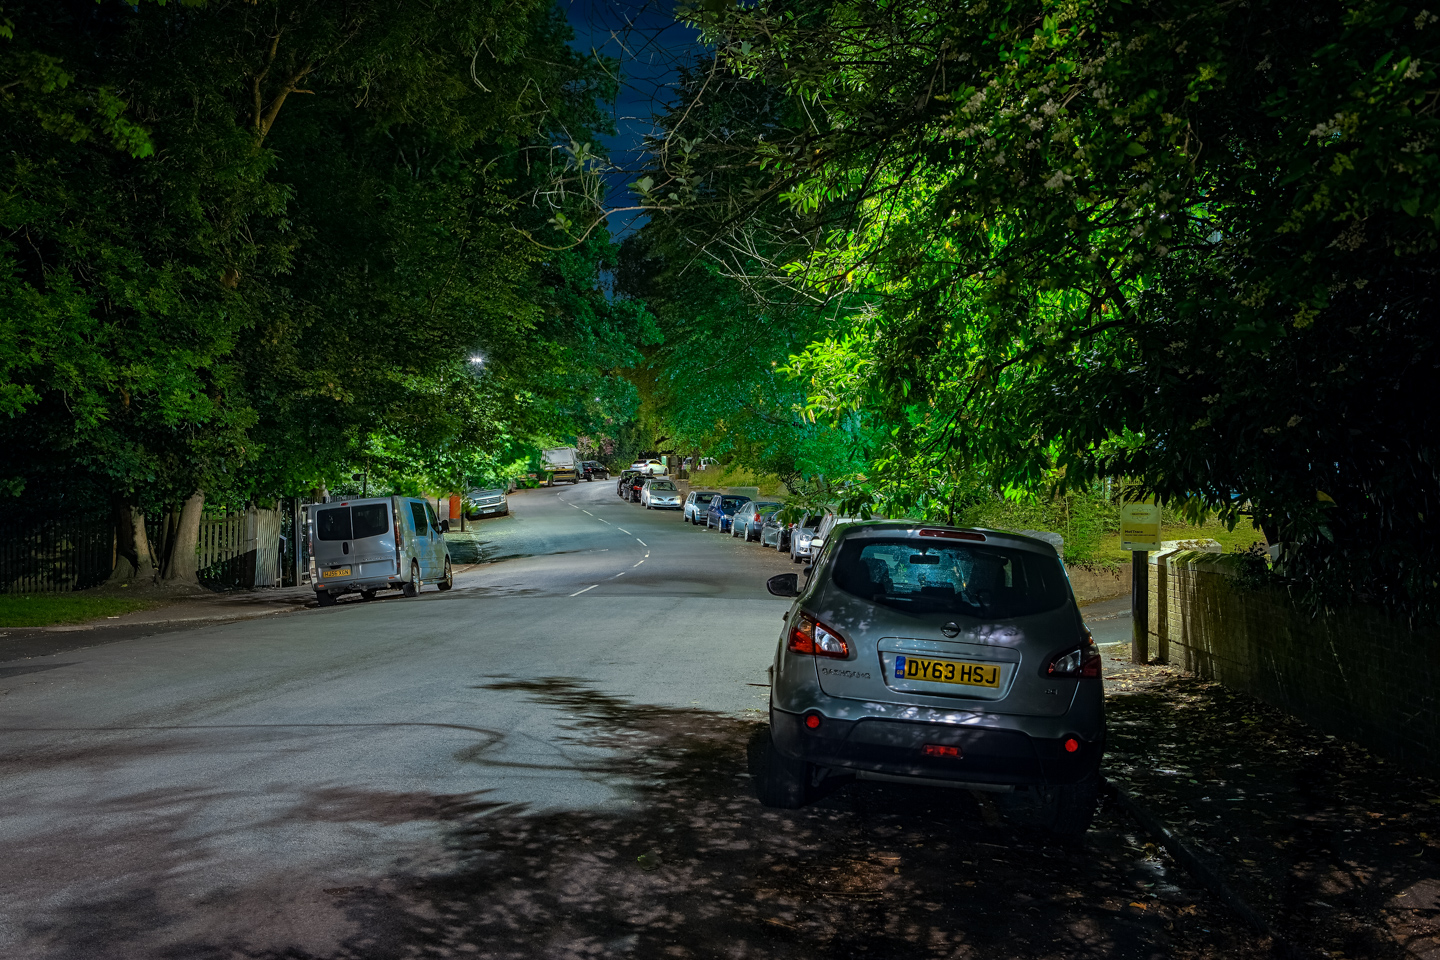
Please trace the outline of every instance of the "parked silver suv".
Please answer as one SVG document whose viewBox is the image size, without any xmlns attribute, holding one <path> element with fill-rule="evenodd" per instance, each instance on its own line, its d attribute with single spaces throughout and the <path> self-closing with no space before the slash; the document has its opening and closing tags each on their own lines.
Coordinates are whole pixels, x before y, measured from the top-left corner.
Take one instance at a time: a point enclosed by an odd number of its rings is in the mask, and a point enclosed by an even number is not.
<svg viewBox="0 0 1440 960">
<path fill-rule="evenodd" d="M 802 586 L 796 574 L 773 576 L 767 585 L 774 595 L 794 597 L 772 668 L 769 736 L 758 741 L 752 759 L 759 798 L 768 806 L 797 807 L 808 801 L 827 776 L 843 776 L 1035 794 L 1043 824 L 1057 834 L 1076 836 L 1086 831 L 1095 811 L 1105 731 L 1099 654 L 1081 619 L 1062 563 L 1053 548 L 1043 541 L 1001 532 L 886 521 L 836 525 Z"/>
</svg>

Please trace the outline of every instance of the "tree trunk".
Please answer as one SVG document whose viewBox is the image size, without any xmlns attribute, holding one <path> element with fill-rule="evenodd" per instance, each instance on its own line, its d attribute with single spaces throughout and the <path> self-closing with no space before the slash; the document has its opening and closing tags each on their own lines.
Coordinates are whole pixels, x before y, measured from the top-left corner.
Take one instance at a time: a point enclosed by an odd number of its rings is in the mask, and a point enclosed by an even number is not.
<svg viewBox="0 0 1440 960">
<path fill-rule="evenodd" d="M 198 586 L 198 536 L 204 501 L 204 490 L 197 490 L 181 507 L 179 520 L 164 577 L 164 581 L 169 584 L 186 584 Z"/>
<path fill-rule="evenodd" d="M 116 562 L 109 579 L 111 583 L 150 583 L 155 579 L 156 569 L 145 526 L 145 513 L 135 504 L 116 501 L 114 508 L 114 517 L 116 536 Z"/>
</svg>

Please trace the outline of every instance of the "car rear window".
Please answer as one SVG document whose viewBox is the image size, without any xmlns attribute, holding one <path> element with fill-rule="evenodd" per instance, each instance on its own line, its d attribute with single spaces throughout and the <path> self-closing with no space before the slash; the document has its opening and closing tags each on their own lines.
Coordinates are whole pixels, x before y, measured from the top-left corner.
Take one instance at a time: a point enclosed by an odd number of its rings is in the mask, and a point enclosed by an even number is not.
<svg viewBox="0 0 1440 960">
<path fill-rule="evenodd" d="M 767 516 L 778 511 L 782 505 L 778 503 L 760 503 L 756 505 L 756 510 L 758 514 Z"/>
<path fill-rule="evenodd" d="M 750 502 L 748 498 L 742 497 L 733 497 L 727 496 L 722 499 L 722 507 L 726 509 L 734 510 L 738 509 L 746 503 Z"/>
<path fill-rule="evenodd" d="M 1024 551 L 986 545 L 933 544 L 906 538 L 889 539 L 853 539 L 843 542 L 834 564 L 832 579 L 840 589 L 886 607 L 910 613 L 950 613 L 985 619 L 1004 619 L 1041 613 L 1060 608 L 1070 597 L 1060 560 Z"/>
<path fill-rule="evenodd" d="M 385 503 L 360 505 L 354 507 L 344 506 L 330 507 L 317 510 L 316 517 L 317 534 L 320 540 L 327 541 L 352 540 L 384 535 L 390 531 L 389 513 Z"/>
</svg>

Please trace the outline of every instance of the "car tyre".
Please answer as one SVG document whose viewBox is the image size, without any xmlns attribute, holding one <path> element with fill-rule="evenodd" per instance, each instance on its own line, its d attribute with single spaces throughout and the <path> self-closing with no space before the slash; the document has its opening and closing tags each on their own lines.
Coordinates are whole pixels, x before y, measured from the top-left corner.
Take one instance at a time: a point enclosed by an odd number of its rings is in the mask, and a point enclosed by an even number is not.
<svg viewBox="0 0 1440 960">
<path fill-rule="evenodd" d="M 406 597 L 414 597 L 418 596 L 420 589 L 420 574 L 418 561 L 412 561 L 410 580 L 405 583 L 402 587 L 402 594 Z"/>
<path fill-rule="evenodd" d="M 321 607 L 326 607 L 335 605 L 337 601 L 337 597 L 329 592 L 321 590 L 316 592 L 317 603 Z"/>
<path fill-rule="evenodd" d="M 445 574 L 444 579 L 437 584 L 438 589 L 442 591 L 449 591 L 454 585 L 451 560 L 448 557 L 445 562 L 444 572 Z"/>
<path fill-rule="evenodd" d="M 767 724 L 753 736 L 748 744 L 747 755 L 757 798 L 764 806 L 783 809 L 796 809 L 802 807 L 811 799 L 810 780 L 810 764 L 786 757 L 775 748 L 770 728 Z"/>
<path fill-rule="evenodd" d="M 360 594 L 363 601 L 372 601 L 375 597 L 378 591 L 374 589 L 368 589 L 366 590 L 362 590 Z"/>
<path fill-rule="evenodd" d="M 1088 829 L 1098 809 L 1100 793 L 1100 779 L 1097 771 L 1077 783 L 1047 787 L 1039 789 L 1040 811 L 1040 825 L 1056 838 L 1064 842 L 1078 842 Z"/>
</svg>

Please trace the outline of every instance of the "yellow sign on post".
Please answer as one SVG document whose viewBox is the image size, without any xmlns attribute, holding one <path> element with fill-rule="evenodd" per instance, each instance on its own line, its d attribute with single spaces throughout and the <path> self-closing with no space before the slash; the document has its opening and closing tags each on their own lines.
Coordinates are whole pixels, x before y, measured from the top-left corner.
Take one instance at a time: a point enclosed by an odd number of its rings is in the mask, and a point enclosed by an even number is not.
<svg viewBox="0 0 1440 960">
<path fill-rule="evenodd" d="M 1159 505 L 1151 503 L 1126 503 L 1121 506 L 1120 515 L 1120 529 L 1123 551 L 1157 551 L 1161 549 L 1160 530 L 1161 509 Z"/>
</svg>

